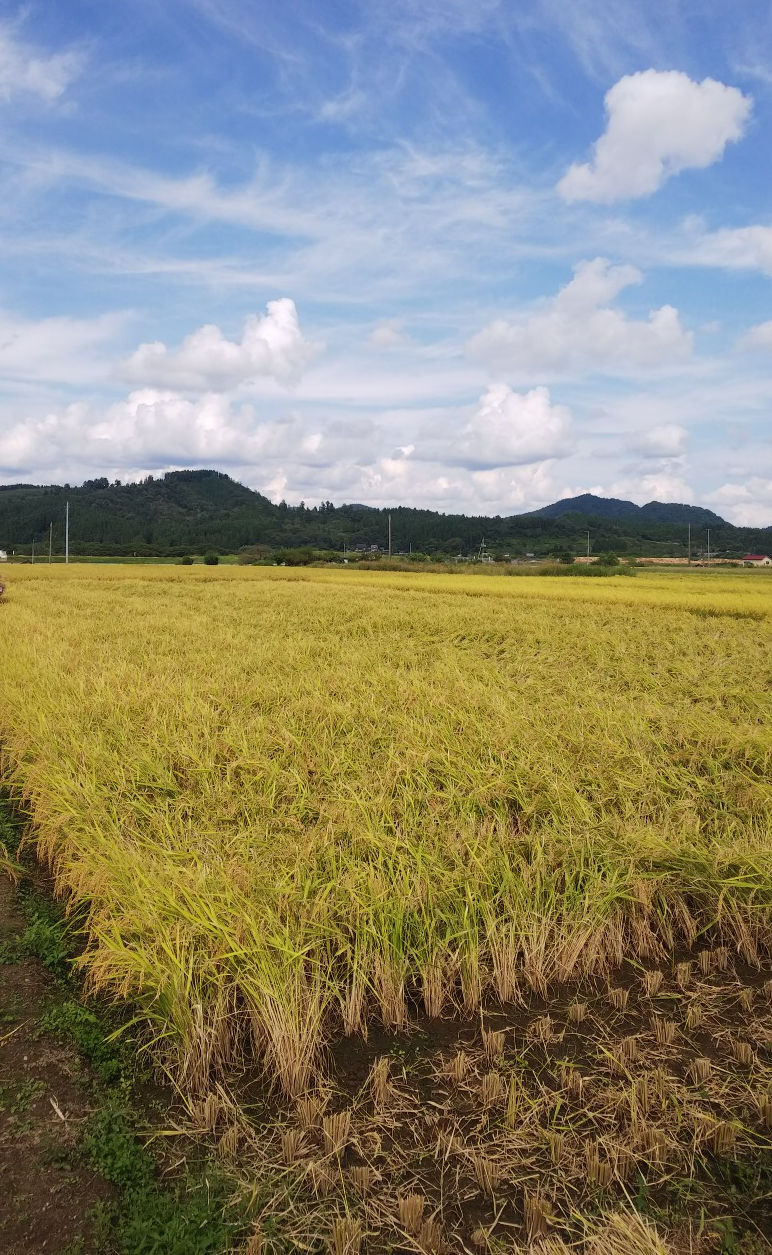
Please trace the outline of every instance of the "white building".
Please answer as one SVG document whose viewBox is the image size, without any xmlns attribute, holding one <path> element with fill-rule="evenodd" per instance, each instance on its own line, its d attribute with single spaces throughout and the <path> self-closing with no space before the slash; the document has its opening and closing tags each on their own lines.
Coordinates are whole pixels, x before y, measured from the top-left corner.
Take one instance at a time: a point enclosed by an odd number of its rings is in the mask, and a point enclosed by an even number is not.
<svg viewBox="0 0 772 1255">
<path fill-rule="evenodd" d="M 0 549 L 0 562 L 7 562 L 7 551 Z"/>
<path fill-rule="evenodd" d="M 746 555 L 743 559 L 744 565 L 756 567 L 757 566 L 768 566 L 772 565 L 772 558 L 766 555 L 756 554 Z"/>
</svg>

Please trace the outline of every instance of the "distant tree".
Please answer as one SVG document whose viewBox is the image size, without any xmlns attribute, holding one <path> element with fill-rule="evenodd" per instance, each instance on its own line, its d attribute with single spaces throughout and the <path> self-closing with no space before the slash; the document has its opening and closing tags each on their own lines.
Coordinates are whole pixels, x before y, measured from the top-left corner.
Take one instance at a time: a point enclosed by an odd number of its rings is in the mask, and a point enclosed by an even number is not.
<svg viewBox="0 0 772 1255">
<path fill-rule="evenodd" d="M 180 560 L 180 565 L 184 565 L 186 566 L 193 565 L 193 558 L 189 555 L 184 555 Z"/>
<path fill-rule="evenodd" d="M 309 565 L 314 561 L 315 557 L 314 550 L 309 547 L 297 547 L 297 548 L 278 549 L 273 555 L 277 563 L 289 566 L 302 566 Z"/>
<path fill-rule="evenodd" d="M 210 566 L 218 565 L 220 560 L 218 554 L 214 552 L 209 552 L 205 554 L 203 561 L 205 565 Z"/>
<path fill-rule="evenodd" d="M 613 566 L 619 565 L 620 560 L 616 554 L 612 552 L 608 552 L 600 555 L 596 560 L 596 565 Z"/>
<path fill-rule="evenodd" d="M 567 565 L 572 565 L 575 560 L 574 555 L 568 551 L 563 551 L 557 555 L 558 562 Z"/>
</svg>

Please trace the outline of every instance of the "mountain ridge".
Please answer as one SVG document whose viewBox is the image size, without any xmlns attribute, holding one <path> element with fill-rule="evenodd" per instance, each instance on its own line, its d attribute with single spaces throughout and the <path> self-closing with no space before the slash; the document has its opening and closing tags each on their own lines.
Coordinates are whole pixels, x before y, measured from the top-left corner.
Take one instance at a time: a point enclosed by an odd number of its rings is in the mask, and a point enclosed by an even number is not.
<svg viewBox="0 0 772 1255">
<path fill-rule="evenodd" d="M 39 554 L 47 550 L 51 523 L 54 554 L 63 553 L 65 502 L 70 504 L 70 550 L 73 555 L 114 556 L 181 556 L 213 549 L 223 553 L 308 546 L 318 549 L 338 550 L 387 545 L 391 518 L 394 553 L 414 551 L 450 556 L 477 553 L 484 538 L 489 553 L 542 556 L 586 552 L 589 529 L 592 553 L 613 552 L 630 556 L 684 556 L 690 551 L 697 556 L 710 528 L 711 552 L 740 558 L 744 552 L 772 549 L 772 528 L 737 528 L 703 507 L 653 501 L 645 505 L 588 494 L 560 500 L 537 511 L 501 516 L 448 514 L 398 505 L 389 509 L 349 503 L 337 507 L 328 501 L 312 507 L 275 503 L 222 472 L 211 470 L 182 470 L 124 485 L 101 478 L 85 481 L 81 486 L 18 484 L 0 488 L 0 549 L 30 556 L 33 540 Z"/>
<path fill-rule="evenodd" d="M 679 525 L 693 523 L 699 526 L 727 525 L 725 520 L 714 512 L 704 507 L 681 503 L 665 503 L 654 500 L 641 506 L 627 500 L 587 493 L 571 498 L 564 498 L 538 510 L 527 512 L 523 517 L 560 517 L 567 514 L 580 514 L 598 518 L 621 519 L 644 517 L 661 523 Z"/>
</svg>

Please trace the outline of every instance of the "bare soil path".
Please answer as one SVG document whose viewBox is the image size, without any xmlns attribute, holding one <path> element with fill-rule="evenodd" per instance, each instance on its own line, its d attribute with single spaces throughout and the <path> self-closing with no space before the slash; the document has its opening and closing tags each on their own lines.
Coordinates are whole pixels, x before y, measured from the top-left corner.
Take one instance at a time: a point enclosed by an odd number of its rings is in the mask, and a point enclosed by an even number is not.
<svg viewBox="0 0 772 1255">
<path fill-rule="evenodd" d="M 6 1255 L 89 1255 L 98 1251 L 97 1240 L 99 1205 L 111 1200 L 112 1188 L 77 1155 L 81 1127 L 93 1107 L 90 1080 L 75 1050 L 41 1031 L 41 1019 L 55 995 L 55 981 L 38 960 L 24 956 L 19 943 L 27 924 L 16 903 L 13 885 L 0 875 L 0 1247 Z"/>
</svg>

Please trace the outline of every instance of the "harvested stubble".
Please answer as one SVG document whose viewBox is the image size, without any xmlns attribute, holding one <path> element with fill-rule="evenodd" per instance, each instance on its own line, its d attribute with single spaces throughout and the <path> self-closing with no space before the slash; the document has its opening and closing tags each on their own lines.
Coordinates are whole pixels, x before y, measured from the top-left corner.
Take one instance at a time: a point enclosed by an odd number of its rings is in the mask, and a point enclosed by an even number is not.
<svg viewBox="0 0 772 1255">
<path fill-rule="evenodd" d="M 278 570 L 14 568 L 0 619 L 0 733 L 4 778 L 30 808 L 41 852 L 53 865 L 59 887 L 89 905 L 90 944 L 83 958 L 93 986 L 138 1001 L 180 1083 L 201 1093 L 254 1049 L 288 1094 L 299 1096 L 318 1074 L 324 1035 L 340 1026 L 356 1032 L 374 1014 L 395 1027 L 407 1022 L 410 992 L 424 988 L 430 1012 L 455 999 L 470 1009 L 489 993 L 511 999 L 521 983 L 543 993 L 553 981 L 613 968 L 624 957 L 658 962 L 702 932 L 749 958 L 770 947 L 772 872 L 768 834 L 772 696 L 768 682 L 772 585 L 763 577 L 641 576 L 637 581 L 537 581 Z"/>
</svg>

